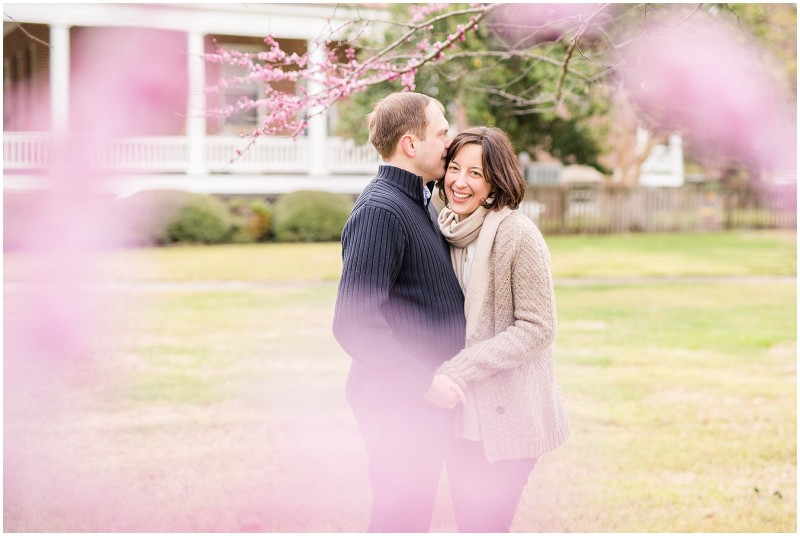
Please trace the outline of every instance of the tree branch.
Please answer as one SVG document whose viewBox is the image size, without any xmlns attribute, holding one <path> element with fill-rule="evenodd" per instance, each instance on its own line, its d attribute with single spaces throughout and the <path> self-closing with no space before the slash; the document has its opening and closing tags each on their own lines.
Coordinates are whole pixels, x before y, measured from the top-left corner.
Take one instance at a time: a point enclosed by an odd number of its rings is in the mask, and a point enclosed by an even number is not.
<svg viewBox="0 0 800 536">
<path fill-rule="evenodd" d="M 409 40 L 416 32 L 442 20 L 455 16 L 476 13 L 477 15 L 473 25 L 477 24 L 490 11 L 494 9 L 495 5 L 489 5 L 477 8 L 461 10 L 447 13 L 434 17 L 434 18 L 415 25 L 409 25 L 410 30 L 394 42 L 376 54 L 366 62 L 357 70 L 352 73 L 354 76 L 365 68 L 379 59 L 384 57 L 390 52 Z M 437 54 L 418 64 L 421 66 L 434 57 L 439 55 Z"/>
<path fill-rule="evenodd" d="M 21 23 L 20 23 L 10 16 L 4 13 L 4 16 L 16 24 L 17 27 L 29 38 L 51 49 L 52 49 L 52 45 L 34 36 L 30 33 L 23 27 Z"/>
<path fill-rule="evenodd" d="M 652 35 L 657 35 L 673 29 L 681 25 L 694 16 L 694 14 L 704 5 L 701 3 L 696 5 L 694 9 L 690 13 L 679 20 L 674 24 L 663 28 L 658 31 L 653 33 Z M 644 35 L 645 31 L 644 22 L 643 24 L 642 31 L 637 36 L 617 44 L 613 45 L 613 48 L 620 49 L 625 47 L 638 40 Z M 645 3 L 645 16 L 646 18 L 647 5 Z"/>
<path fill-rule="evenodd" d="M 577 48 L 579 40 L 585 32 L 594 18 L 595 18 L 610 4 L 603 4 L 595 10 L 580 27 L 573 38 L 572 38 L 563 63 L 562 72 L 558 84 L 555 97 L 556 102 L 560 102 L 566 77 L 568 73 L 568 65 L 576 48 Z"/>
</svg>

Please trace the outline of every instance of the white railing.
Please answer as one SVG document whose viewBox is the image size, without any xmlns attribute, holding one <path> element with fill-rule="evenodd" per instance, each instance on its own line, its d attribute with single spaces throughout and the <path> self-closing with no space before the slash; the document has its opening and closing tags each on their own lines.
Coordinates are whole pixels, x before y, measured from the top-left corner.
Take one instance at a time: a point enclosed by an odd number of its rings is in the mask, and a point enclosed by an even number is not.
<svg viewBox="0 0 800 536">
<path fill-rule="evenodd" d="M 205 164 L 210 171 L 215 172 L 242 173 L 304 173 L 308 168 L 309 157 L 307 140 L 303 139 L 279 138 L 261 138 L 248 148 L 249 138 L 213 137 L 207 137 L 205 141 L 206 145 L 206 159 Z M 241 155 L 237 157 L 237 151 L 243 151 Z"/>
<path fill-rule="evenodd" d="M 188 161 L 188 148 L 184 138 L 176 137 L 138 137 L 140 138 L 113 139 L 94 148 L 92 162 L 100 168 L 130 171 L 157 172 L 184 172 Z"/>
<path fill-rule="evenodd" d="M 375 149 L 371 144 L 363 145 L 356 145 L 354 141 L 349 139 L 335 138 L 329 138 L 327 144 L 327 162 L 330 169 L 337 173 L 352 173 L 356 174 L 363 173 L 373 174 L 382 161 L 379 155 Z"/>
<path fill-rule="evenodd" d="M 201 166 L 211 173 L 250 174 L 307 173 L 314 158 L 324 159 L 325 168 L 332 174 L 373 174 L 381 160 L 372 146 L 358 146 L 353 141 L 334 137 L 327 138 L 324 154 L 313 155 L 307 138 L 290 138 L 264 137 L 248 148 L 248 138 L 209 136 L 205 138 L 204 160 Z M 185 173 L 189 167 L 189 147 L 187 137 L 164 136 L 117 139 L 96 144 L 91 151 L 92 162 L 102 168 L 140 173 L 165 172 Z M 49 133 L 3 132 L 3 167 L 6 172 L 43 169 L 49 165 L 52 137 Z M 70 143 L 85 143 L 77 138 L 73 138 Z M 237 157 L 237 150 L 245 151 Z"/>
<path fill-rule="evenodd" d="M 24 170 L 42 168 L 48 165 L 50 154 L 50 145 L 51 135 L 44 133 L 4 133 L 3 138 L 3 155 L 4 169 L 15 169 Z"/>
</svg>

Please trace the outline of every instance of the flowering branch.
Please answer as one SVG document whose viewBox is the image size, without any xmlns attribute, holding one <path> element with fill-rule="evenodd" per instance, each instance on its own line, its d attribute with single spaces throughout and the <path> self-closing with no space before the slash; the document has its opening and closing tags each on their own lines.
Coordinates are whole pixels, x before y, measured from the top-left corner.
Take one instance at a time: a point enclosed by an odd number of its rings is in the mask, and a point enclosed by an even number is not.
<svg viewBox="0 0 800 536">
<path fill-rule="evenodd" d="M 414 91 L 417 70 L 427 64 L 447 61 L 446 51 L 467 40 L 468 34 L 478 30 L 479 24 L 495 6 L 479 5 L 442 13 L 449 4 L 429 4 L 412 7 L 412 15 L 401 36 L 377 52 L 371 53 L 364 47 L 357 53 L 356 45 L 365 33 L 368 22 L 360 18 L 346 23 L 334 29 L 330 20 L 325 34 L 316 41 L 313 49 L 303 54 L 286 54 L 272 35 L 263 39 L 268 49 L 257 53 L 245 53 L 218 47 L 218 51 L 204 55 L 208 62 L 230 65 L 242 70 L 244 74 L 227 78 L 208 88 L 209 93 L 220 93 L 233 86 L 256 84 L 262 88 L 263 97 L 258 99 L 242 98 L 234 104 L 228 104 L 211 110 L 211 115 L 226 116 L 243 111 L 260 110 L 263 117 L 259 127 L 249 134 L 251 140 L 236 156 L 240 156 L 262 135 L 286 135 L 297 137 L 307 129 L 311 118 L 323 113 L 338 101 L 376 84 L 399 80 L 404 91 Z M 456 25 L 456 30 L 440 40 L 430 40 L 435 25 L 449 19 L 455 20 L 470 17 L 464 22 Z M 354 35 L 342 41 L 337 37 L 359 24 Z M 290 91 L 277 89 L 276 83 L 292 82 L 294 89 Z M 410 49 L 412 37 L 418 39 L 417 45 Z"/>
</svg>

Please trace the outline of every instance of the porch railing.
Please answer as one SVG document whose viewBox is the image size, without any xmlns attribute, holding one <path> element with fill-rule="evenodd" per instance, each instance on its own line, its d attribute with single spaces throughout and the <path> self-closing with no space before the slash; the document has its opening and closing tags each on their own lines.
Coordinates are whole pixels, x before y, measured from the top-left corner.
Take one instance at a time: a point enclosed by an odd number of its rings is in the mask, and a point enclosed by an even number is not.
<svg viewBox="0 0 800 536">
<path fill-rule="evenodd" d="M 202 165 L 209 173 L 257 174 L 284 173 L 307 173 L 314 157 L 324 159 L 325 168 L 332 174 L 372 174 L 380 163 L 380 157 L 371 146 L 360 146 L 351 141 L 329 136 L 325 145 L 325 154 L 313 155 L 307 139 L 267 137 L 260 139 L 237 157 L 237 150 L 244 150 L 248 143 L 247 139 L 233 137 L 209 136 L 205 138 Z M 185 173 L 189 168 L 189 145 L 186 137 L 159 136 L 117 139 L 94 144 L 89 153 L 93 164 L 106 169 L 139 173 Z M 3 132 L 3 169 L 8 172 L 44 169 L 49 165 L 52 152 L 52 136 L 47 133 L 25 132 Z M 74 136 L 70 144 L 90 143 Z"/>
</svg>

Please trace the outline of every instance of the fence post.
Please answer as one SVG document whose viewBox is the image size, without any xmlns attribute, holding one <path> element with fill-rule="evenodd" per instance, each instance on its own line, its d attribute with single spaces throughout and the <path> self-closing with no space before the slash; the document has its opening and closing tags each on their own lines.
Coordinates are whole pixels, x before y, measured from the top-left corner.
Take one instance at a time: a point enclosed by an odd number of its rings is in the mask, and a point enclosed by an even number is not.
<svg viewBox="0 0 800 536">
<path fill-rule="evenodd" d="M 571 187 L 567 185 L 562 185 L 558 187 L 559 223 L 559 232 L 564 235 L 567 231 L 566 218 L 567 211 L 569 207 L 569 200 Z"/>
</svg>

